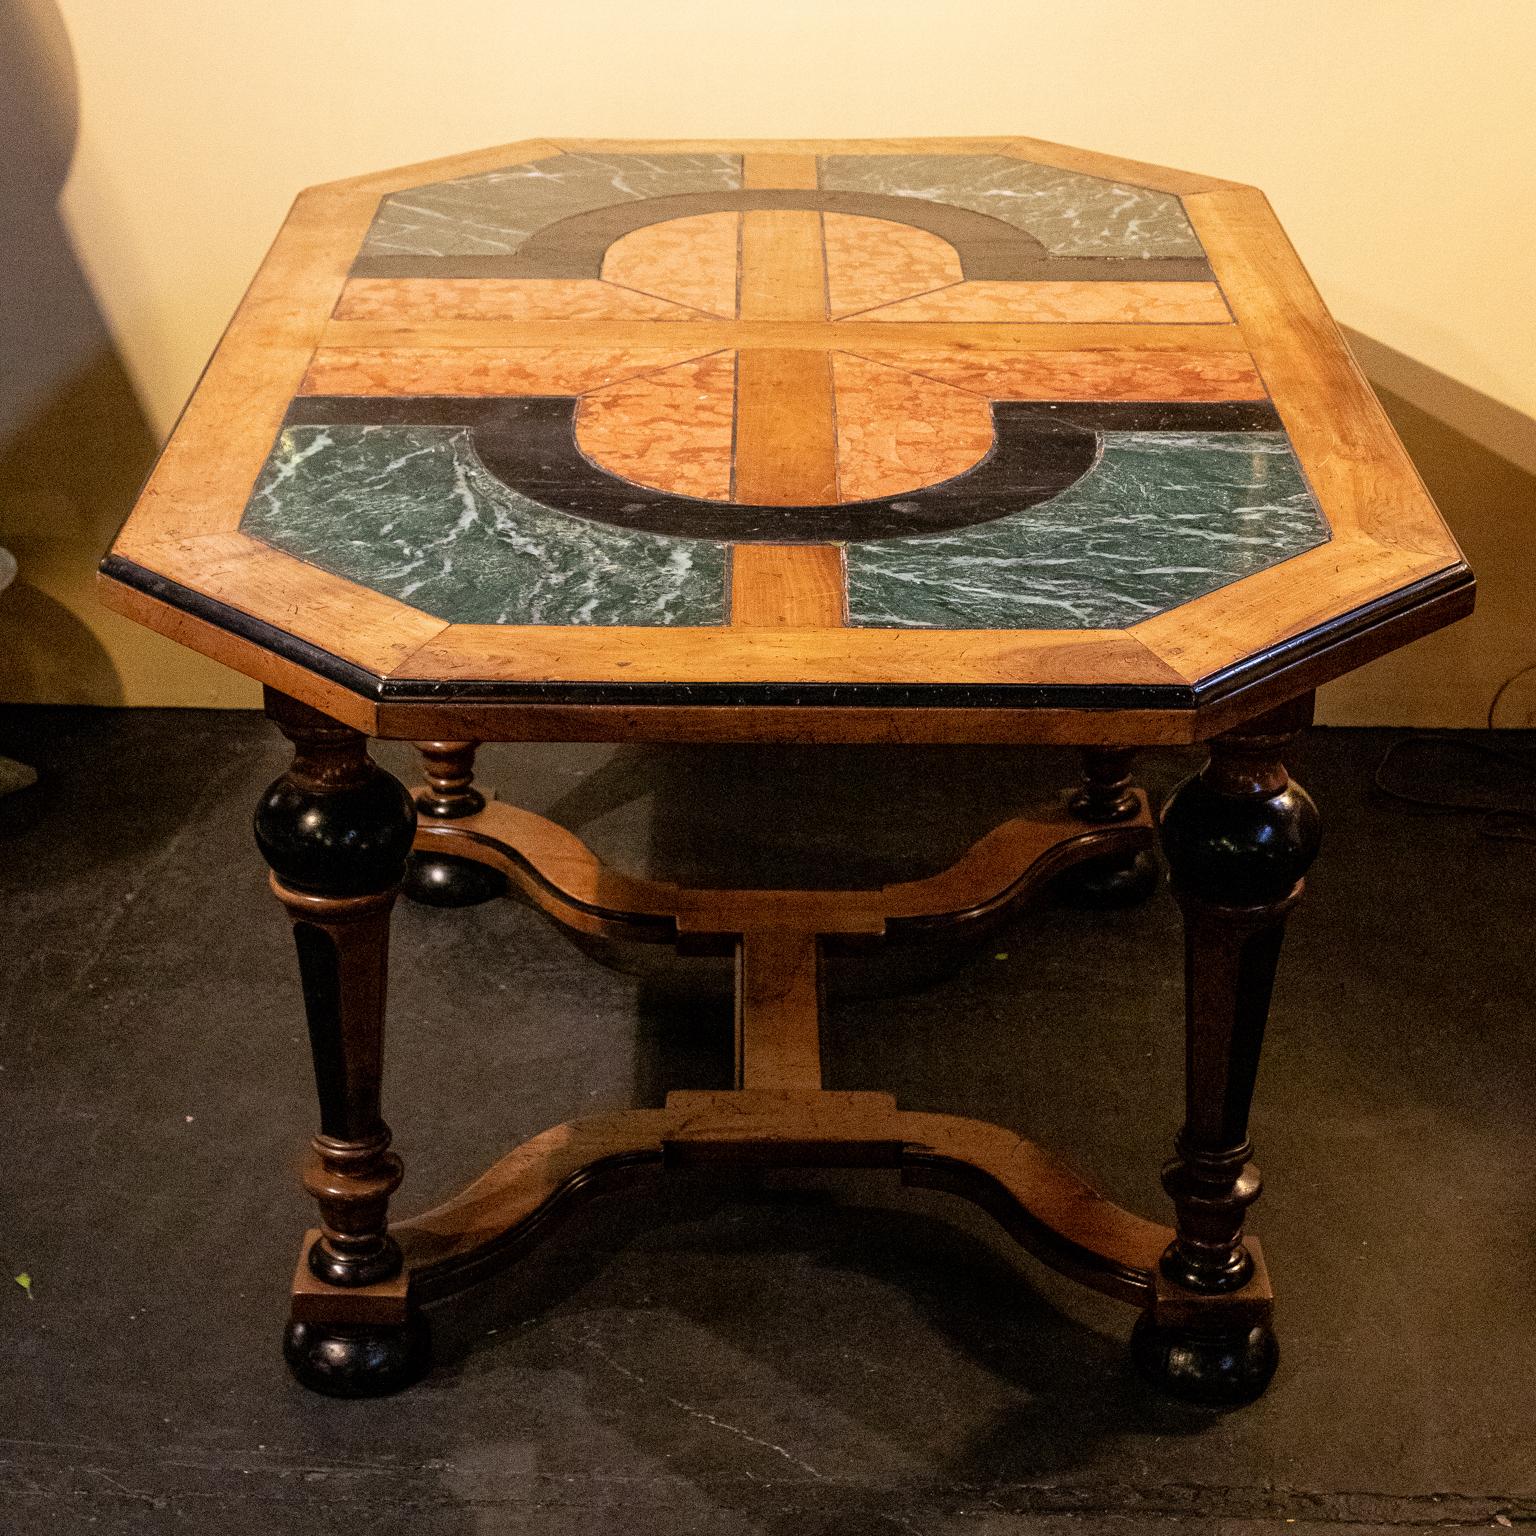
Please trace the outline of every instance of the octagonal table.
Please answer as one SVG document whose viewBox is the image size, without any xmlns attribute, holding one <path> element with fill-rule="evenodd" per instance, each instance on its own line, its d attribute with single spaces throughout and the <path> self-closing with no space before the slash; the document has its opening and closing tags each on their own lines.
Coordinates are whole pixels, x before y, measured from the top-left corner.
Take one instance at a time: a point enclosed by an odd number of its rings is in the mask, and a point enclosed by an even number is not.
<svg viewBox="0 0 1536 1536">
<path fill-rule="evenodd" d="M 286 1353 L 298 1379 L 322 1391 L 364 1395 L 403 1386 L 428 1363 L 423 1304 L 505 1263 L 571 1202 L 653 1168 L 877 1165 L 978 1199 L 1044 1262 L 1140 1309 L 1133 1350 L 1143 1369 L 1176 1394 L 1232 1402 L 1261 1392 L 1275 1366 L 1270 1289 L 1244 1214 L 1260 1191 L 1246 1126 L 1282 928 L 1318 842 L 1317 812 L 1281 762 L 1319 684 L 1470 610 L 1472 577 L 1259 191 L 1027 139 L 819 143 L 533 141 L 315 188 L 300 195 L 102 570 L 107 604 L 259 680 L 296 756 L 257 808 L 257 835 L 297 939 L 321 1113 L 306 1183 L 321 1211 L 295 1277 Z M 998 1126 L 900 1108 L 882 1093 L 825 1091 L 819 1061 L 820 974 L 826 956 L 988 932 L 1048 880 L 1104 905 L 1140 899 L 1155 881 L 1152 820 L 1129 772 L 1135 746 L 1208 741 L 1209 763 L 1164 808 L 1160 833 L 1188 935 L 1186 1119 L 1166 1171 L 1171 1229 L 1117 1208 L 1043 1151 Z M 411 1221 L 388 1219 L 401 1168 L 379 1108 L 388 920 L 400 889 L 445 905 L 515 894 L 579 934 L 737 957 L 737 1089 L 561 1125 L 516 1149 L 461 1195 Z M 605 869 L 571 834 L 475 789 L 474 747 L 485 740 L 1077 744 L 1084 781 L 1061 807 L 1000 826 L 944 875 L 872 891 L 689 890 Z M 413 796 L 368 757 L 368 735 L 418 741 L 426 782 Z"/>
</svg>

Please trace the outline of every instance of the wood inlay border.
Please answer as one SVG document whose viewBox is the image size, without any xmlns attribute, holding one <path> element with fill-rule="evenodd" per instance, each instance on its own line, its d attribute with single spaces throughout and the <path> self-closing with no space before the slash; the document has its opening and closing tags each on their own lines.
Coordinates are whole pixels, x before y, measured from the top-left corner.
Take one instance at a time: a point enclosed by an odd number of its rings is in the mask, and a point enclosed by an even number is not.
<svg viewBox="0 0 1536 1536">
<path fill-rule="evenodd" d="M 778 545 L 758 544 L 735 546 L 731 558 L 730 623 L 737 628 L 816 629 L 841 627 L 845 621 L 846 600 L 842 550 L 832 545 Z"/>
<path fill-rule="evenodd" d="M 700 352 L 725 348 L 773 347 L 828 351 L 890 346 L 899 338 L 909 344 L 1003 351 L 1077 351 L 1101 348 L 1247 353 L 1242 331 L 1236 324 L 905 322 L 898 331 L 892 324 L 851 319 L 834 322 L 732 321 L 701 319 L 680 322 L 570 321 L 487 322 L 447 321 L 407 326 L 383 322 L 331 321 L 321 333 L 324 346 L 347 348 L 623 347 L 696 348 Z"/>
<path fill-rule="evenodd" d="M 817 158 L 814 154 L 761 151 L 750 151 L 743 154 L 743 183 L 746 190 L 814 190 L 818 187 Z"/>
<path fill-rule="evenodd" d="M 104 597 L 112 606 L 362 728 L 409 726 L 414 734 L 458 738 L 471 720 L 521 736 L 651 729 L 698 739 L 936 739 L 1191 740 L 1468 611 L 1472 584 L 1460 555 L 1260 193 L 1210 178 L 1010 136 L 957 140 L 628 142 L 531 140 L 359 178 L 301 195 L 105 568 Z M 959 368 L 1044 367 L 1060 355 L 1063 382 L 1085 357 L 1109 371 L 1139 357 L 1198 372 L 1201 357 L 1242 369 L 1250 355 L 1333 529 L 1333 541 L 1122 631 L 846 631 L 831 600 L 834 547 L 760 543 L 733 569 L 734 622 L 712 631 L 453 626 L 280 553 L 235 530 L 292 395 L 351 376 L 357 389 L 406 393 L 407 358 L 433 356 L 462 389 L 477 369 L 512 350 L 607 351 L 644 348 L 668 361 L 718 351 L 765 351 L 813 373 L 837 350 L 885 361 L 895 346 L 947 352 Z M 738 153 L 752 213 L 814 218 L 816 156 L 860 152 L 1005 154 L 1178 195 L 1211 261 L 1236 324 L 740 319 L 355 320 L 330 317 L 381 195 L 565 152 Z M 1050 399 L 1059 387 L 1035 381 L 1025 400 Z M 1253 374 L 1244 374 L 1233 395 L 1256 399 Z M 976 389 L 974 374 L 946 381 Z"/>
</svg>

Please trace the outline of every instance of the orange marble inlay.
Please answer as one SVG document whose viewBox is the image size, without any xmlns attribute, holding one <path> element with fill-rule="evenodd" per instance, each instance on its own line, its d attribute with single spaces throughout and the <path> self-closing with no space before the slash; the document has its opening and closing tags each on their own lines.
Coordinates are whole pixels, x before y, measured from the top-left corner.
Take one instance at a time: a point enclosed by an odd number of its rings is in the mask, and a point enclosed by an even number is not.
<svg viewBox="0 0 1536 1536">
<path fill-rule="evenodd" d="M 1170 400 L 1212 401 L 1265 400 L 1264 384 L 1249 356 L 1236 353 L 1185 352 L 1124 348 L 1055 352 L 928 350 L 905 347 L 887 352 L 866 348 L 859 355 L 928 376 L 992 400 L 1102 400 L 1147 401 Z"/>
<path fill-rule="evenodd" d="M 606 281 L 715 316 L 730 318 L 736 314 L 737 274 L 740 214 L 716 213 L 669 220 L 633 231 L 610 245 L 603 259 L 602 276 Z"/>
<path fill-rule="evenodd" d="M 346 283 L 335 318 L 393 327 L 467 321 L 461 340 L 477 341 L 475 322 L 666 322 L 716 319 L 824 324 L 827 350 L 759 345 L 740 351 L 671 346 L 444 346 L 393 347 L 323 346 L 314 356 L 300 393 L 350 395 L 578 395 L 576 445 L 595 465 L 628 481 L 689 498 L 800 506 L 898 496 L 963 474 L 987 455 L 994 443 L 991 400 L 1254 400 L 1266 397 L 1258 372 L 1246 354 L 1125 346 L 1063 352 L 900 344 L 900 323 L 1232 324 L 1219 289 L 1211 282 L 964 280 L 958 251 L 934 233 L 885 219 L 789 209 L 691 215 L 634 230 L 607 248 L 599 279 L 359 278 Z M 814 187 L 816 161 L 805 154 L 753 153 L 745 161 L 750 186 Z M 836 320 L 890 321 L 889 343 L 838 351 Z M 738 573 L 744 596 L 790 569 L 766 556 L 756 577 L 750 561 Z M 825 574 L 824 561 L 795 567 L 800 584 Z M 645 335 L 645 323 L 623 327 L 626 340 Z"/>
<path fill-rule="evenodd" d="M 1024 282 L 981 280 L 966 282 L 861 313 L 860 321 L 1018 322 L 1023 323 L 1231 323 L 1232 318 L 1214 282 L 1104 281 Z"/>
<path fill-rule="evenodd" d="M 860 216 L 828 213 L 823 216 L 829 305 L 832 316 L 838 318 L 961 282 L 963 275 L 958 254 L 948 242 L 930 232 L 894 222 Z"/>
<path fill-rule="evenodd" d="M 649 294 L 636 292 L 596 279 L 353 278 L 347 282 L 334 314 L 335 319 L 407 323 L 462 320 L 510 321 L 611 319 L 618 320 L 685 320 L 700 317 L 696 311 Z"/>
<path fill-rule="evenodd" d="M 325 348 L 317 352 L 299 388 L 302 395 L 416 396 L 421 395 L 514 396 L 577 394 L 654 370 L 667 368 L 699 354 L 681 349 L 632 347 L 604 349 L 531 348 L 393 348 L 383 349 Z"/>
<path fill-rule="evenodd" d="M 735 353 L 727 351 L 601 388 L 584 396 L 577 409 L 576 442 L 582 453 L 600 467 L 626 479 L 683 496 L 728 502 L 731 495 L 735 372 Z"/>
<path fill-rule="evenodd" d="M 994 441 L 989 404 L 974 394 L 932 379 L 845 353 L 832 354 L 836 401 L 839 500 L 847 502 L 905 493 L 964 472 L 985 456 Z"/>
</svg>

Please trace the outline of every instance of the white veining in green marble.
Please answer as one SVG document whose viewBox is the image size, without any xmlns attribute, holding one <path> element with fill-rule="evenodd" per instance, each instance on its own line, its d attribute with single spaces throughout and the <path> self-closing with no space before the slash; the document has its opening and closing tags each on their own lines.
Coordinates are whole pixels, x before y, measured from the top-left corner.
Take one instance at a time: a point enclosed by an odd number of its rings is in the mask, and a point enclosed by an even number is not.
<svg viewBox="0 0 1536 1536">
<path fill-rule="evenodd" d="M 868 627 L 1074 629 L 1122 627 L 1186 602 L 1327 541 L 1329 533 L 1283 432 L 1106 432 L 1097 464 L 1078 482 L 1045 503 L 955 532 L 849 545 L 846 551 L 850 624 Z"/>
<path fill-rule="evenodd" d="M 384 199 L 362 247 L 362 256 L 493 256 L 513 253 L 531 234 L 563 218 L 624 202 L 668 195 L 739 190 L 742 184 L 741 158 L 733 154 L 623 154 L 567 153 L 484 173 L 395 192 Z"/>
<path fill-rule="evenodd" d="M 726 555 L 722 544 L 611 528 L 546 507 L 509 488 L 486 471 L 473 450 L 468 429 L 442 426 L 296 425 L 282 431 L 243 516 L 242 531 L 315 565 L 456 623 L 653 626 L 722 624 L 726 613 Z"/>
<path fill-rule="evenodd" d="M 819 183 L 823 189 L 910 197 L 955 205 L 1000 219 L 1035 236 L 1051 254 L 1066 256 L 1201 258 L 1204 253 L 1176 195 L 999 155 L 833 155 L 819 160 Z"/>
</svg>

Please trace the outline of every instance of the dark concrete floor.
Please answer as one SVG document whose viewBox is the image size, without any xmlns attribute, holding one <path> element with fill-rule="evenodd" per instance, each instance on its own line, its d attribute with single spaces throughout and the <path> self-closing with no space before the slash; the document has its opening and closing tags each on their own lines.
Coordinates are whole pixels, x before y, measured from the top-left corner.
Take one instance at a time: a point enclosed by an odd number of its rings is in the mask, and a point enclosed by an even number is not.
<svg viewBox="0 0 1536 1536">
<path fill-rule="evenodd" d="M 1317 732 L 1297 764 L 1325 810 L 1326 847 L 1288 945 L 1254 1127 L 1269 1188 L 1256 1218 L 1281 1298 L 1282 1369 L 1265 1400 L 1224 1417 L 1160 1401 L 1126 1369 L 1127 1312 L 1044 1273 L 959 1200 L 900 1189 L 881 1174 L 772 1179 L 749 1191 L 685 1179 L 594 1205 L 506 1276 L 435 1311 L 439 1369 L 396 1400 L 348 1405 L 307 1395 L 286 1377 L 276 1347 L 297 1240 L 310 1215 L 293 1175 L 313 1115 L 289 938 L 249 836 L 248 809 L 285 754 L 262 720 L 243 714 L 0 710 L 0 749 L 42 768 L 41 787 L 0 804 L 0 1084 L 5 1142 L 0 1177 L 0 1529 L 8 1532 L 473 1533 L 861 1536 L 866 1533 L 1446 1531 L 1536 1521 L 1536 1132 L 1528 1109 L 1536 1072 L 1529 934 L 1536 928 L 1536 849 L 1377 802 L 1366 788 L 1384 733 Z M 1040 908 L 973 965 L 915 996 L 848 995 L 831 1012 L 830 1085 L 889 1088 L 909 1106 L 974 1113 L 1048 1141 L 1138 1209 L 1163 1211 L 1156 1175 L 1177 1120 L 1180 992 L 1176 916 L 1165 896 L 1127 915 Z M 525 1135 L 577 1113 L 658 1101 L 666 1086 L 713 1086 L 729 1076 L 729 1017 L 707 964 L 694 996 L 593 965 L 527 909 L 504 902 L 463 913 L 406 908 L 397 920 L 387 1110 L 409 1167 L 400 1209 L 433 1203 Z M 876 881 L 938 868 L 1007 811 L 1049 793 L 1071 770 L 1060 752 L 542 748 L 488 750 L 485 771 L 505 797 L 555 814 L 617 862 L 682 878 Z M 1189 760 L 1151 757 L 1147 778 L 1164 788 Z"/>
</svg>

